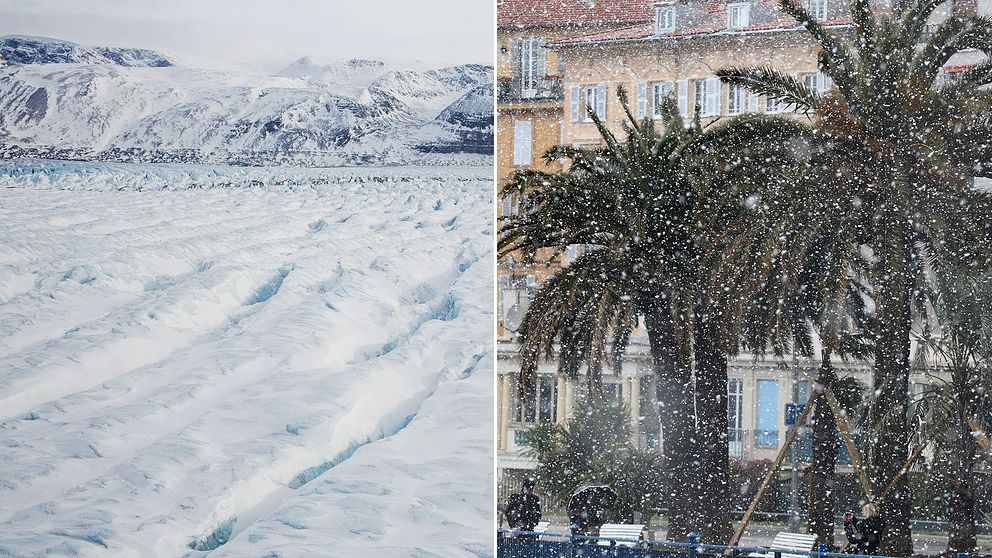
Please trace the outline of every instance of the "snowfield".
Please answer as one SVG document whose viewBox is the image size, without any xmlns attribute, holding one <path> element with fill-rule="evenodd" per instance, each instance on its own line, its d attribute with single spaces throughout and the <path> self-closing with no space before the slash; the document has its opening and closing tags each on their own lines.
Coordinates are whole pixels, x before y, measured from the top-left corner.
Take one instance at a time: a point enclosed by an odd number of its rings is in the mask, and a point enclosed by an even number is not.
<svg viewBox="0 0 992 558">
<path fill-rule="evenodd" d="M 168 184 L 177 168 L 145 166 L 99 176 L 101 166 L 65 163 L 55 172 L 40 170 L 36 163 L 19 162 L 0 170 L 0 556 L 492 556 L 493 253 L 492 182 L 489 169 L 304 170 L 278 179 L 246 179 L 234 168 L 213 187 Z"/>
</svg>

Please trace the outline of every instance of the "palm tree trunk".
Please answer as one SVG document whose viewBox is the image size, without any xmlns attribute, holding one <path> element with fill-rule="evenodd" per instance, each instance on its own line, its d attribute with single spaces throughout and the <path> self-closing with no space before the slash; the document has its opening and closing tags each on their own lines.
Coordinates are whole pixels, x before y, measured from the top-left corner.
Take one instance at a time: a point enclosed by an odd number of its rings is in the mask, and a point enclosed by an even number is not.
<svg viewBox="0 0 992 558">
<path fill-rule="evenodd" d="M 696 403 L 701 463 L 700 470 L 703 500 L 700 504 L 703 515 L 699 533 L 702 541 L 712 544 L 726 544 L 732 536 L 728 513 L 729 489 L 729 474 L 727 392 L 728 378 L 727 358 L 719 338 L 719 313 L 710 309 L 696 312 L 694 353 L 696 366 Z"/>
<path fill-rule="evenodd" d="M 809 532 L 817 536 L 818 542 L 830 546 L 834 545 L 834 480 L 837 446 L 836 425 L 824 392 L 820 390 L 818 395 L 812 402 L 815 406 L 812 416 L 811 425 L 813 434 L 811 463 L 807 471 L 809 489 L 808 502 Z M 830 353 L 824 349 L 817 383 L 824 388 L 832 387 L 837 377 L 830 361 Z"/>
<path fill-rule="evenodd" d="M 879 492 L 897 475 L 908 457 L 909 435 L 907 420 L 910 361 L 910 337 L 911 331 L 910 294 L 911 234 L 906 223 L 893 215 L 882 226 L 882 240 L 879 247 L 880 252 L 877 307 L 876 312 L 880 325 L 875 354 L 874 400 L 872 414 L 879 431 L 869 469 L 869 476 L 874 492 Z M 912 552 L 910 517 L 913 502 L 906 475 L 902 475 L 881 506 L 886 526 L 879 552 L 889 556 L 910 556 Z"/>
<path fill-rule="evenodd" d="M 978 457 L 978 447 L 967 420 L 975 398 L 966 381 L 961 384 L 956 397 L 959 406 L 954 427 L 955 438 L 950 450 L 947 462 L 953 465 L 948 478 L 948 553 L 952 555 L 974 552 L 977 546 L 977 522 L 975 474 L 975 468 Z"/>
<path fill-rule="evenodd" d="M 953 474 L 949 475 L 948 498 L 948 553 L 953 555 L 964 552 L 970 553 L 974 551 L 977 545 L 977 520 L 974 476 L 975 444 L 967 424 L 957 425 L 958 435 L 958 455 L 953 458 L 953 462 L 957 465 Z"/>
<path fill-rule="evenodd" d="M 667 302 L 652 304 L 644 310 L 645 321 L 656 379 L 656 390 L 658 409 L 663 432 L 663 454 L 665 459 L 667 500 L 669 515 L 667 538 L 671 540 L 684 540 L 694 524 L 693 517 L 697 480 L 691 463 L 696 459 L 695 416 L 692 399 L 691 372 L 684 350 L 680 350 L 670 306 Z"/>
</svg>

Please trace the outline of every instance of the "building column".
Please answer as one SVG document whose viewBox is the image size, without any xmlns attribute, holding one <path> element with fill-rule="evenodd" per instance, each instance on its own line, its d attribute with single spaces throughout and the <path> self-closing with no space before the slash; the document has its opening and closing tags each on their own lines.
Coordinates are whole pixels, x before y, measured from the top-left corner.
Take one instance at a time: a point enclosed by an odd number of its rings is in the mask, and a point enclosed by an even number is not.
<svg viewBox="0 0 992 558">
<path fill-rule="evenodd" d="M 559 424 L 565 423 L 570 414 L 569 410 L 567 392 L 569 388 L 569 383 L 566 375 L 558 374 L 556 377 L 557 386 L 556 393 L 556 411 L 555 422 Z"/>
<path fill-rule="evenodd" d="M 574 399 L 574 394 L 575 386 L 574 381 L 569 380 L 567 377 L 563 378 L 565 387 L 564 392 L 565 396 L 563 410 L 564 408 L 562 423 L 572 418 Z"/>
<path fill-rule="evenodd" d="M 507 447 L 508 425 L 511 406 L 510 405 L 512 398 L 512 383 L 510 374 L 501 374 L 498 376 L 497 389 L 497 399 L 498 403 L 497 412 L 497 447 L 499 451 L 506 451 Z"/>
<path fill-rule="evenodd" d="M 626 379 L 627 387 L 625 390 L 628 394 L 628 403 L 630 411 L 631 429 L 631 436 L 636 446 L 639 444 L 639 425 L 640 410 L 639 377 L 634 376 Z"/>
</svg>

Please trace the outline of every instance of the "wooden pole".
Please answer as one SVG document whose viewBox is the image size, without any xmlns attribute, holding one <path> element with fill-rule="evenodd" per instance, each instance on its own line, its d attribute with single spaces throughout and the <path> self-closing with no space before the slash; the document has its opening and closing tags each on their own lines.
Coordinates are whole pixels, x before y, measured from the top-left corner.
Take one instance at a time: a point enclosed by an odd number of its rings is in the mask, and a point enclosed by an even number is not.
<svg viewBox="0 0 992 558">
<path fill-rule="evenodd" d="M 739 541 L 764 493 L 767 489 L 772 479 L 779 468 L 789 448 L 793 443 L 797 436 L 799 428 L 803 425 L 812 408 L 813 395 L 811 395 L 806 404 L 802 412 L 797 419 L 795 424 L 790 427 L 787 433 L 785 441 L 771 467 L 760 484 L 757 492 L 744 515 L 728 546 L 735 546 Z"/>
<path fill-rule="evenodd" d="M 984 449 L 986 453 L 992 456 L 992 446 L 989 439 L 982 429 L 979 423 L 973 418 L 969 417 L 967 421 L 972 432 L 978 444 Z"/>
<path fill-rule="evenodd" d="M 874 500 L 870 483 L 866 475 L 860 453 L 857 448 L 851 436 L 849 426 L 841 411 L 840 407 L 835 397 L 830 389 L 825 387 L 824 391 L 828 404 L 833 415 L 839 432 L 852 459 L 852 465 L 858 477 L 864 492 L 869 501 Z"/>
<path fill-rule="evenodd" d="M 879 494 L 876 500 L 876 504 L 880 505 L 889 492 L 895 488 L 897 482 L 903 475 L 907 473 L 910 467 L 921 454 L 924 449 L 929 442 L 929 437 L 925 437 L 916 446 L 906 462 L 896 475 L 883 489 Z"/>
</svg>

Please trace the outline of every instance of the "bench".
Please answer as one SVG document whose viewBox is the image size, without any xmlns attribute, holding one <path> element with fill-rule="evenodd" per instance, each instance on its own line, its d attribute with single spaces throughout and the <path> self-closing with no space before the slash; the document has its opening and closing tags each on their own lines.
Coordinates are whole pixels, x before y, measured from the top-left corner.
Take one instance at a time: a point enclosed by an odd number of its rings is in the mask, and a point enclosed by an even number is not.
<svg viewBox="0 0 992 558">
<path fill-rule="evenodd" d="M 808 552 L 814 549 L 817 539 L 816 535 L 811 534 L 784 532 L 779 532 L 775 537 L 770 547 L 770 551 L 766 553 L 754 553 L 750 554 L 751 557 L 760 558 L 775 558 L 774 551 L 781 551 L 781 558 L 810 558 L 806 554 L 789 554 L 788 551 L 799 551 Z"/>
<path fill-rule="evenodd" d="M 598 536 L 602 538 L 619 539 L 627 539 L 640 540 L 645 525 L 625 524 L 603 524 L 600 528 Z M 632 547 L 637 546 L 637 542 L 627 541 L 616 541 L 616 546 L 625 546 Z M 599 540 L 597 544 L 608 546 L 613 542 L 606 540 Z"/>
</svg>

